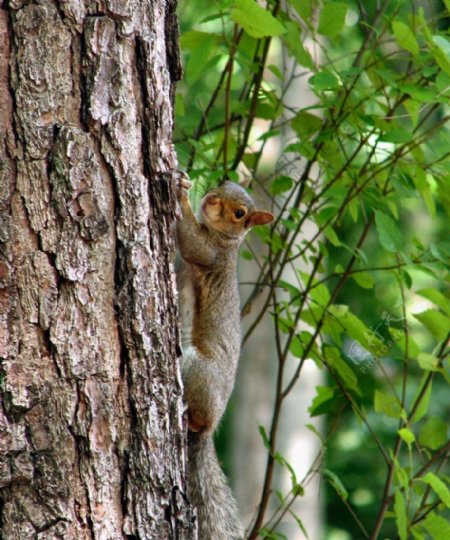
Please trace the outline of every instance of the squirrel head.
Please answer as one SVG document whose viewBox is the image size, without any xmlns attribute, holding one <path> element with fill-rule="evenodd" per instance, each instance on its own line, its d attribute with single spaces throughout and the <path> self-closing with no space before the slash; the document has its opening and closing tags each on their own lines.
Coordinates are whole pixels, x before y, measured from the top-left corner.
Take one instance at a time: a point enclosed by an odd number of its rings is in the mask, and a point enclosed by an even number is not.
<svg viewBox="0 0 450 540">
<path fill-rule="evenodd" d="M 267 224 L 273 221 L 274 217 L 272 213 L 262 210 L 257 210 L 254 201 L 250 196 L 241 186 L 230 181 L 226 181 L 220 186 L 208 192 L 202 200 L 199 215 L 200 221 L 208 227 L 228 236 L 237 238 L 245 235 L 250 228 L 256 225 L 262 225 Z"/>
</svg>

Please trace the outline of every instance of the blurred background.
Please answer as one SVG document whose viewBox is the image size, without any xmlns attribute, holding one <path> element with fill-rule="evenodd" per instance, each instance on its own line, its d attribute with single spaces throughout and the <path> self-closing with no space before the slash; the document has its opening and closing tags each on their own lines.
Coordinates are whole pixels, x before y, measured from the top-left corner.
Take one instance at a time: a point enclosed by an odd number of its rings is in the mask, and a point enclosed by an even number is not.
<svg viewBox="0 0 450 540">
<path fill-rule="evenodd" d="M 449 113 L 449 72 L 424 55 L 422 69 L 408 55 L 417 53 L 408 35 L 402 38 L 403 22 L 412 24 L 421 17 L 433 22 L 433 32 L 449 33 L 448 5 L 440 1 L 364 2 L 270 2 L 267 7 L 288 30 L 279 38 L 274 34 L 267 48 L 261 99 L 247 139 L 248 149 L 238 163 L 232 161 L 241 143 L 232 130 L 245 129 L 238 118 L 252 105 L 245 91 L 256 64 L 265 54 L 263 46 L 252 56 L 258 35 L 243 34 L 235 46 L 238 30 L 228 18 L 240 3 L 181 0 L 178 9 L 185 76 L 178 86 L 176 101 L 176 143 L 180 163 L 195 182 L 194 205 L 208 188 L 220 182 L 225 172 L 233 180 L 253 178 L 251 187 L 260 206 L 285 213 L 289 189 L 281 188 L 303 182 L 305 169 L 313 187 L 327 180 L 326 160 L 311 159 L 304 132 L 333 115 L 343 102 L 330 102 L 334 81 L 325 79 L 345 66 L 348 77 L 364 62 L 363 86 L 367 96 L 381 79 L 380 98 L 371 111 L 364 110 L 354 122 L 355 132 L 361 134 L 358 122 L 374 125 L 369 116 L 379 105 L 386 113 L 393 98 L 394 79 L 404 73 L 417 75 L 405 107 L 396 110 L 401 128 L 416 133 L 409 120 L 416 114 L 422 129 L 431 134 L 409 151 L 421 152 L 420 160 L 438 163 L 435 178 L 428 178 L 429 191 L 405 174 L 395 171 L 395 185 L 391 196 L 400 209 L 396 223 L 409 250 L 394 272 L 376 270 L 396 265 L 380 234 L 380 227 L 369 229 L 364 239 L 364 256 L 371 273 L 354 274 L 342 284 L 333 300 L 336 305 L 345 306 L 365 325 L 366 338 L 374 340 L 375 351 L 349 333 L 342 336 L 339 349 L 357 381 L 357 404 L 370 429 L 343 395 L 317 403 L 317 387 L 330 388 L 334 379 L 312 353 L 303 363 L 300 375 L 281 406 L 270 503 L 265 517 L 270 525 L 265 538 L 344 540 L 368 538 L 379 513 L 386 477 L 386 462 L 379 448 L 392 449 L 396 444 L 399 420 L 395 415 L 381 414 L 373 400 L 377 389 L 388 387 L 405 402 L 413 400 L 427 372 L 419 362 L 409 364 L 406 385 L 403 358 L 423 352 L 437 358 L 437 348 L 443 334 L 448 335 L 447 319 L 442 319 L 443 329 L 434 333 L 415 316 L 433 308 L 433 300 L 414 291 L 434 289 L 448 298 L 449 200 L 443 195 L 450 186 L 448 155 L 450 139 L 445 115 Z M 253 522 L 261 499 L 267 463 L 267 438 L 273 418 L 279 369 L 276 328 L 275 306 L 254 288 L 271 245 L 265 232 L 249 235 L 239 265 L 243 314 L 243 349 L 236 388 L 216 440 L 219 455 L 233 487 L 245 525 Z M 349 246 L 356 246 L 366 211 L 382 207 L 372 192 L 363 200 L 359 199 L 353 217 L 339 221 L 338 241 L 330 235 L 325 249 L 317 232 L 321 222 L 318 214 L 306 219 L 292 245 L 305 244 L 313 256 L 300 257 L 284 267 L 277 283 L 294 283 L 299 272 L 311 275 L 319 250 L 325 253 L 318 273 L 332 285 L 349 261 Z M 450 411 L 448 374 L 433 379 L 432 398 L 427 405 L 427 417 L 440 419 L 436 426 L 445 431 L 436 447 L 429 444 L 416 451 L 420 463 L 447 440 L 447 421 Z M 361 146 L 374 165 L 395 154 L 401 135 L 400 131 L 380 139 L 375 143 L 368 136 Z M 383 523 L 383 538 L 398 538 L 398 516 L 391 512 Z M 284 367 L 285 382 L 290 380 L 298 368 L 298 356 L 291 345 Z M 332 164 L 356 142 L 347 126 L 348 141 L 326 158 Z M 337 5 L 344 16 L 338 33 L 332 29 L 334 18 L 327 22 L 324 12 L 334 13 Z M 416 265 L 414 255 L 436 245 L 426 264 Z M 296 321 L 296 335 L 314 331 L 310 320 Z M 288 286 L 282 286 L 276 301 L 293 303 Z M 406 470 L 413 467 L 413 456 L 405 450 Z M 292 503 L 286 506 L 287 494 L 293 494 L 293 486 L 299 486 Z M 411 336 L 410 349 L 406 354 L 402 335 Z M 349 92 L 348 100 L 365 99 L 361 88 L 356 96 Z M 317 337 L 317 347 L 328 345 L 327 338 Z M 363 45 L 379 32 L 375 46 Z M 297 209 L 301 215 L 307 207 L 308 197 Z M 231 50 L 234 55 L 232 70 L 227 70 Z M 432 95 L 427 86 L 431 81 L 436 94 Z M 297 128 L 293 118 L 305 120 Z M 392 32 L 391 20 L 400 21 Z M 245 65 L 245 55 L 254 60 Z M 413 538 L 422 538 L 418 529 Z M 401 115 L 408 116 L 403 125 Z"/>
</svg>

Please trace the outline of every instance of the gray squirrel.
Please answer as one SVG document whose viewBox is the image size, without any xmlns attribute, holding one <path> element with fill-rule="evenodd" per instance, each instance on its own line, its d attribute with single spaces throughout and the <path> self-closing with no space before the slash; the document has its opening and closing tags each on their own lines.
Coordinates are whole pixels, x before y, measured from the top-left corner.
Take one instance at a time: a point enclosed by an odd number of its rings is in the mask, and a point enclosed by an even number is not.
<svg viewBox="0 0 450 540">
<path fill-rule="evenodd" d="M 235 501 L 217 459 L 212 436 L 221 419 L 234 385 L 241 344 L 240 319 L 240 301 L 238 289 L 237 270 L 238 249 L 251 226 L 269 224 L 274 218 L 270 212 L 257 210 L 251 196 L 240 186 L 229 181 L 207 193 L 201 202 L 198 218 L 194 216 L 187 194 L 192 184 L 184 173 L 178 172 L 177 177 L 181 217 L 177 225 L 177 242 L 182 261 L 177 272 L 177 277 L 183 337 L 182 373 L 188 418 L 188 497 L 197 510 L 199 529 L 199 540 L 241 540 L 243 536 Z"/>
</svg>

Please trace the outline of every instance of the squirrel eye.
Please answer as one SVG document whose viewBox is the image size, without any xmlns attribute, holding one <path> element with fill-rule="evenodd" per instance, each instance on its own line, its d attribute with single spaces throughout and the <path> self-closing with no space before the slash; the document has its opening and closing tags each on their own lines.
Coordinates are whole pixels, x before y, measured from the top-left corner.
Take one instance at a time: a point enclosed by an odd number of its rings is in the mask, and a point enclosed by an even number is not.
<svg viewBox="0 0 450 540">
<path fill-rule="evenodd" d="M 240 208 L 235 211 L 235 216 L 237 219 L 241 219 L 245 216 L 247 212 L 246 209 L 242 208 Z"/>
</svg>

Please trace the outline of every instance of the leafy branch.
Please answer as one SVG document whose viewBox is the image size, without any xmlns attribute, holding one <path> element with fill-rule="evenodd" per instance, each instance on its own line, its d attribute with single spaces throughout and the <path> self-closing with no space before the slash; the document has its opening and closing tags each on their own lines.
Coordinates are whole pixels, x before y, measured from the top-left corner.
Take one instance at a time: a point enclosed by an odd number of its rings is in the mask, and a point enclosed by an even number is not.
<svg viewBox="0 0 450 540">
<path fill-rule="evenodd" d="M 194 81 L 185 91 L 190 113 L 179 119 L 179 153 L 192 176 L 212 186 L 228 177 L 236 181 L 242 167 L 252 176 L 252 186 L 270 200 L 277 216 L 271 230 L 259 233 L 266 255 L 250 242 L 246 256 L 254 258 L 257 275 L 242 307 L 242 316 L 251 319 L 243 340 L 245 344 L 269 314 L 272 319 L 277 369 L 274 406 L 265 442 L 268 455 L 258 505 L 248 538 L 278 538 L 277 526 L 291 515 L 303 529 L 293 505 L 307 487 L 279 452 L 279 428 L 287 397 L 296 388 L 305 364 L 312 359 L 324 372 L 324 383 L 309 409 L 312 415 L 326 413 L 331 421 L 345 416 L 347 424 L 357 421 L 388 469 L 384 483 L 379 485 L 370 520 L 360 514 L 338 486 L 338 477 L 330 468 L 334 452 L 320 452 L 320 466 L 315 461 L 308 478 L 320 473 L 352 516 L 351 533 L 376 539 L 381 533 L 404 540 L 410 533 L 420 540 L 425 532 L 440 540 L 435 531 L 442 525 L 439 505 L 428 501 L 432 492 L 446 501 L 445 489 L 427 474 L 437 474 L 447 460 L 449 448 L 443 424 L 446 410 L 429 412 L 430 396 L 448 385 L 447 365 L 450 304 L 446 290 L 450 250 L 445 240 L 450 210 L 448 109 L 450 79 L 449 42 L 442 28 L 443 13 L 426 13 L 415 3 L 379 1 L 374 6 L 358 1 L 356 7 L 334 2 L 272 1 L 264 6 L 249 0 L 231 0 L 205 18 L 206 31 L 191 30 L 185 39 L 188 52 L 187 77 Z M 290 472 L 293 489 L 270 511 L 277 467 Z M 316 101 L 312 106 L 293 106 L 287 98 L 305 80 Z M 201 62 L 214 74 L 212 83 L 199 77 Z M 326 444 L 336 451 L 336 421 Z M 417 295 L 429 302 L 424 311 L 416 312 Z M 294 371 L 287 377 L 287 362 L 296 362 Z M 312 223 L 315 229 L 304 239 L 304 228 Z M 274 167 L 273 153 L 278 146 L 281 156 Z M 436 484 L 419 489 L 424 477 Z M 396 523 L 385 518 L 392 507 Z M 374 320 L 374 313 L 383 313 L 381 323 Z"/>
</svg>

